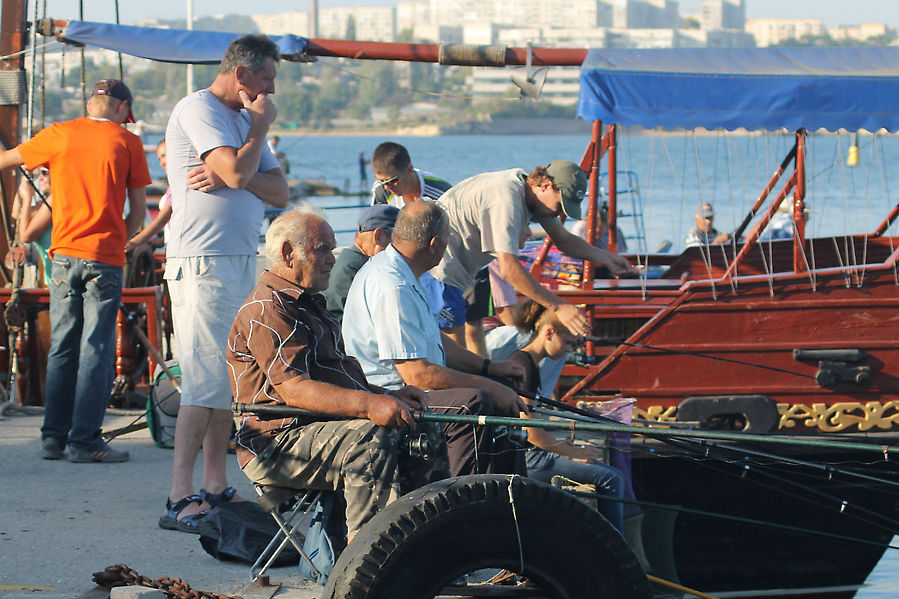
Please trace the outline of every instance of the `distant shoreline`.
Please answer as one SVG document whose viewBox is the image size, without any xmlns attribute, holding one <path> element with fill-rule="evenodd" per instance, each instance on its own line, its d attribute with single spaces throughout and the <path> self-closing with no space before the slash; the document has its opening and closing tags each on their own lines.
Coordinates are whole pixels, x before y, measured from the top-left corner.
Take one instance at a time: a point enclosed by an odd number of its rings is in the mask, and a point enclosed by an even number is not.
<svg viewBox="0 0 899 599">
<path fill-rule="evenodd" d="M 385 126 L 345 127 L 321 129 L 273 127 L 269 134 L 287 138 L 306 137 L 434 137 L 450 135 L 490 135 L 535 136 L 580 135 L 590 136 L 593 125 L 577 118 L 502 118 L 489 121 L 469 121 L 458 123 L 433 123 L 403 126 Z M 725 135 L 730 136 L 794 135 L 792 131 L 751 131 L 744 129 L 729 131 L 700 129 L 692 130 L 681 129 L 671 130 L 648 129 L 639 126 L 623 129 L 621 134 L 633 136 L 679 137 L 689 134 L 700 137 Z M 157 135 L 164 132 L 164 126 L 144 124 L 142 132 Z M 830 132 L 823 129 L 810 134 L 818 136 L 850 135 L 855 132 L 846 131 Z M 878 135 L 895 136 L 899 134 L 881 130 Z M 859 131 L 860 136 L 872 136 L 871 132 Z"/>
</svg>

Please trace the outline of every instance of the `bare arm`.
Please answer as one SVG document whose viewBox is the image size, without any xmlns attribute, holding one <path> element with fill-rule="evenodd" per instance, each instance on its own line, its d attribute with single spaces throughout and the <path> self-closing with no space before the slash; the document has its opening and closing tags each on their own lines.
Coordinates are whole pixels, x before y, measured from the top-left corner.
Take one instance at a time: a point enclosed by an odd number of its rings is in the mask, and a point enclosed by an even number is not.
<svg viewBox="0 0 899 599">
<path fill-rule="evenodd" d="M 256 173 L 250 180 L 246 188 L 261 200 L 278 208 L 285 208 L 290 197 L 286 179 L 283 175 L 279 167 L 263 173 Z M 193 168 L 188 172 L 188 188 L 195 190 L 202 191 L 207 193 L 226 186 L 224 181 L 205 163 Z"/>
<path fill-rule="evenodd" d="M 277 108 L 265 94 L 260 94 L 252 102 L 242 89 L 239 93 L 244 105 L 252 120 L 248 134 L 241 148 L 226 146 L 215 148 L 201 157 L 228 188 L 245 189 L 257 172 L 263 149 L 266 143 L 266 135 L 271 124 L 277 116 Z"/>
<path fill-rule="evenodd" d="M 361 390 L 350 390 L 319 381 L 294 377 L 276 385 L 275 388 L 288 405 L 326 414 L 354 418 L 367 419 L 380 426 L 415 428 L 415 423 L 412 415 L 413 405 L 402 398 L 392 395 L 382 395 L 369 393 Z"/>
<path fill-rule="evenodd" d="M 510 282 L 518 292 L 532 299 L 546 308 L 554 310 L 562 323 L 575 335 L 586 335 L 590 333 L 590 324 L 587 315 L 577 307 L 564 301 L 542 286 L 537 281 L 521 264 L 516 255 L 504 253 L 498 253 L 497 259 L 499 264 L 501 276 Z"/>
<path fill-rule="evenodd" d="M 615 275 L 634 274 L 633 268 L 625 258 L 594 246 L 582 238 L 566 230 L 559 220 L 551 219 L 540 223 L 551 238 L 560 251 L 569 256 L 583 259 L 606 266 Z"/>
<path fill-rule="evenodd" d="M 0 151 L 0 169 L 4 169 L 23 165 L 24 161 L 21 156 L 17 147 L 12 148 L 12 149 L 4 151 Z"/>
<path fill-rule="evenodd" d="M 515 416 L 522 410 L 526 409 L 522 400 L 513 390 L 489 378 L 464 373 L 457 370 L 434 364 L 423 358 L 408 360 L 395 360 L 394 363 L 405 383 L 426 389 L 471 388 L 482 389 L 489 393 L 499 415 Z"/>
<path fill-rule="evenodd" d="M 480 374 L 484 371 L 485 361 L 483 357 L 467 349 L 445 333 L 441 332 L 447 365 L 451 368 L 467 373 Z M 525 376 L 524 368 L 520 364 L 507 360 L 507 361 L 486 362 L 488 376 L 503 377 L 510 379 L 520 388 Z"/>
<path fill-rule="evenodd" d="M 602 453 L 600 449 L 592 446 L 585 446 L 583 447 L 575 445 L 566 439 L 558 439 L 545 429 L 533 427 L 524 427 L 528 434 L 528 441 L 534 446 L 556 454 L 576 460 L 588 462 L 595 461 L 601 461 Z M 533 418 L 532 414 L 525 412 L 521 413 L 521 418 Z"/>
<path fill-rule="evenodd" d="M 172 212 L 172 205 L 167 205 L 160 209 L 155 219 L 137 234 L 127 241 L 126 246 L 126 251 L 132 248 L 147 242 L 157 235 L 165 226 L 171 218 Z"/>
<path fill-rule="evenodd" d="M 263 173 L 257 173 L 251 179 L 246 188 L 263 201 L 277 208 L 286 208 L 289 198 L 289 192 L 287 181 L 279 167 Z"/>
<path fill-rule="evenodd" d="M 51 226 L 52 220 L 52 216 L 50 211 L 46 205 L 42 204 L 34 209 L 27 205 L 23 208 L 19 221 L 19 237 L 21 242 L 31 242 L 36 240 Z"/>
<path fill-rule="evenodd" d="M 144 222 L 146 215 L 146 191 L 145 187 L 139 187 L 135 188 L 128 188 L 127 192 L 129 203 L 129 213 L 125 220 L 126 224 L 126 238 L 129 239 L 136 234 Z"/>
</svg>

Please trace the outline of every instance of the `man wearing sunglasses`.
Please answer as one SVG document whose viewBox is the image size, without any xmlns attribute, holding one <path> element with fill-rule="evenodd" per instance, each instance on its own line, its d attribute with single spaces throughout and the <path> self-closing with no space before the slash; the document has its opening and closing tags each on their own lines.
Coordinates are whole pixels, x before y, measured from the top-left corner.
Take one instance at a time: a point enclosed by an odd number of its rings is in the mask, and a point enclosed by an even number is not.
<svg viewBox="0 0 899 599">
<path fill-rule="evenodd" d="M 384 142 L 377 147 L 372 156 L 372 168 L 376 178 L 372 193 L 372 204 L 390 204 L 400 210 L 405 204 L 423 199 L 436 200 L 452 186 L 449 182 L 425 171 L 413 167 L 408 151 L 404 146 L 394 142 Z"/>
</svg>

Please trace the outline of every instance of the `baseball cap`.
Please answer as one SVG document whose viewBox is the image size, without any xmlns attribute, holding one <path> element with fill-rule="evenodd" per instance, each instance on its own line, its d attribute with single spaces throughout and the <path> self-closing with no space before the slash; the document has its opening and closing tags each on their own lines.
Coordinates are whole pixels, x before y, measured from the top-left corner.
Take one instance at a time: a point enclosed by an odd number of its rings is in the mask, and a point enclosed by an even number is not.
<svg viewBox="0 0 899 599">
<path fill-rule="evenodd" d="M 129 112 L 125 122 L 130 123 L 135 122 L 132 111 L 134 103 L 132 93 L 125 83 L 120 80 L 114 79 L 103 79 L 96 83 L 93 88 L 92 95 L 106 95 L 124 101 L 128 102 Z"/>
<path fill-rule="evenodd" d="M 393 229 L 396 221 L 397 215 L 399 211 L 396 207 L 386 204 L 377 204 L 364 209 L 358 220 L 358 232 L 374 231 L 376 228 Z"/>
<path fill-rule="evenodd" d="M 562 199 L 562 208 L 567 217 L 574 219 L 581 219 L 581 203 L 587 188 L 587 179 L 583 170 L 575 162 L 555 159 L 547 167 L 547 174 L 551 177 L 556 188 L 560 190 Z"/>
<path fill-rule="evenodd" d="M 696 218 L 714 218 L 715 214 L 712 205 L 706 202 L 701 202 L 697 207 L 694 214 Z"/>
</svg>

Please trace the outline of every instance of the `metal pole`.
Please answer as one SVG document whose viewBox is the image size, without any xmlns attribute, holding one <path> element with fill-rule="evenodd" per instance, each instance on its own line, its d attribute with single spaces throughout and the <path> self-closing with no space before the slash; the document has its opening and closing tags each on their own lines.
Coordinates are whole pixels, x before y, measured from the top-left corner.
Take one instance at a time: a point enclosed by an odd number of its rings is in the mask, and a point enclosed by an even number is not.
<svg viewBox="0 0 899 599">
<path fill-rule="evenodd" d="M 193 64 L 188 64 L 186 74 L 186 87 L 187 85 L 186 95 L 190 95 L 194 90 L 194 68 Z M 187 30 L 192 31 L 193 29 L 193 0 L 187 0 Z"/>
</svg>

